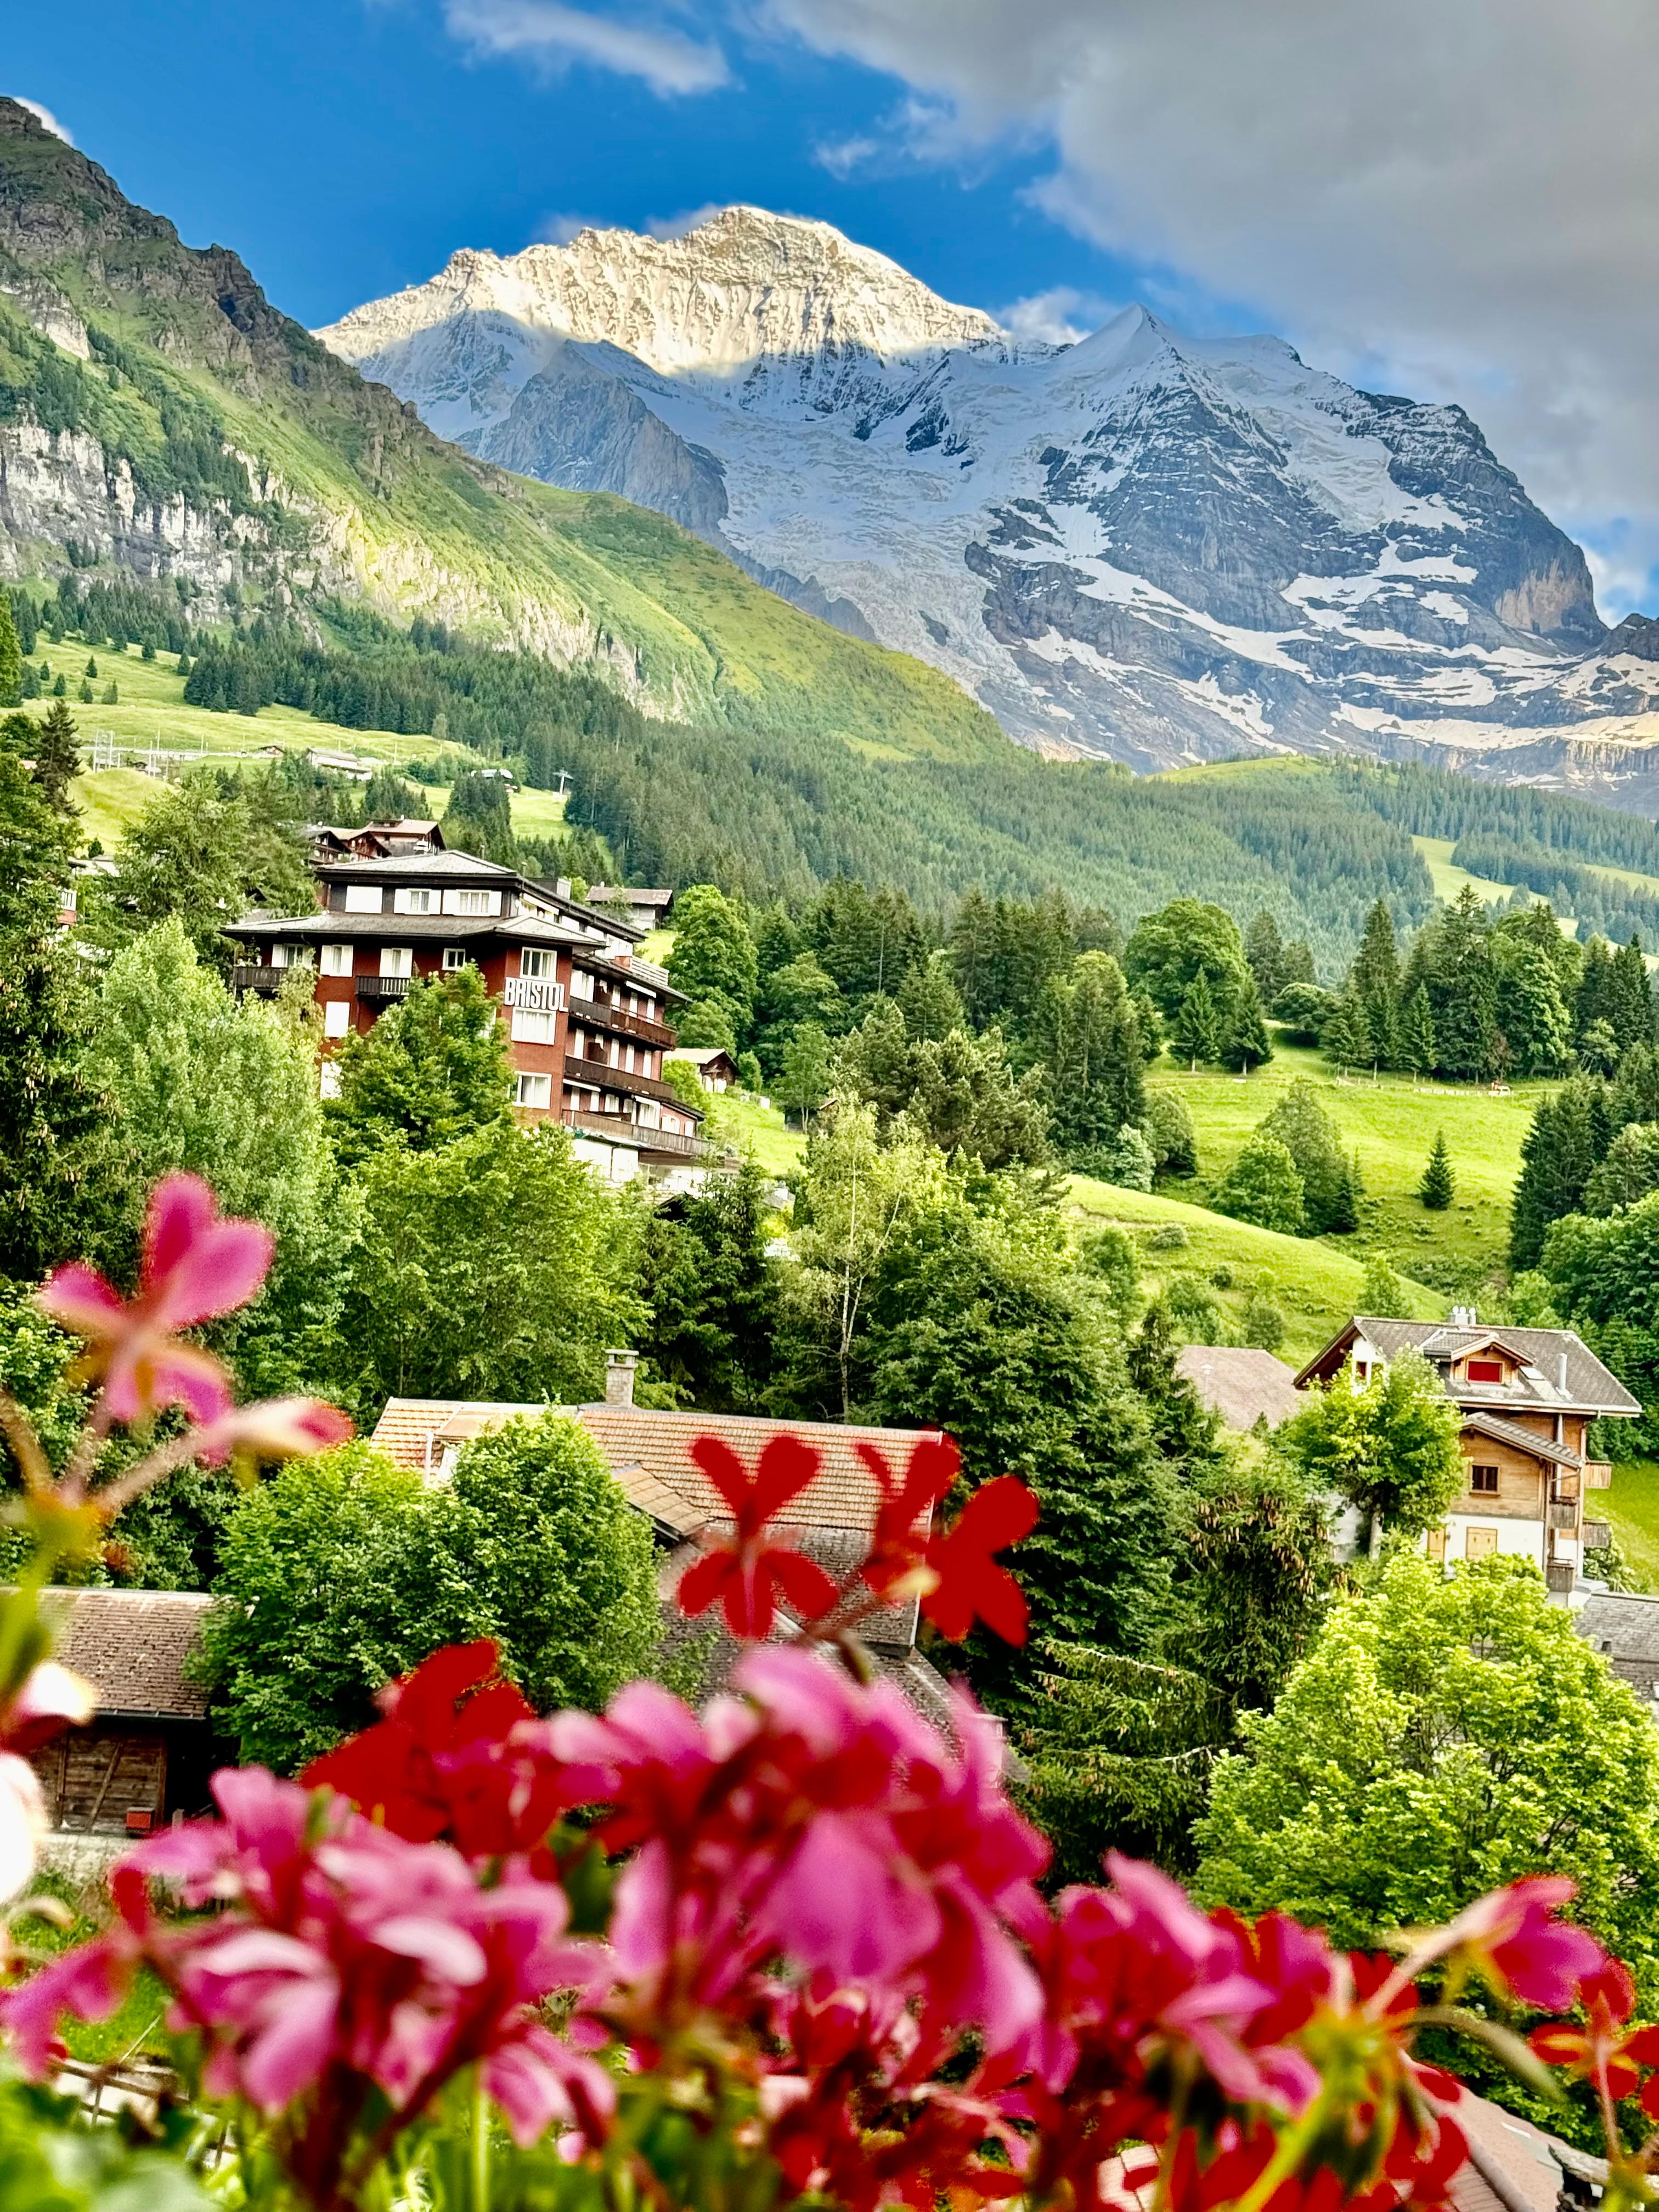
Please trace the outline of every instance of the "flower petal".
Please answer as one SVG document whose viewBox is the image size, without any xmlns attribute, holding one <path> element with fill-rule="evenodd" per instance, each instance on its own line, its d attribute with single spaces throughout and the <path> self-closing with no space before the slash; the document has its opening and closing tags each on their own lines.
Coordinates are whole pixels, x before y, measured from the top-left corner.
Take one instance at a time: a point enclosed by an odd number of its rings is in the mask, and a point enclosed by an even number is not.
<svg viewBox="0 0 1659 2212">
<path fill-rule="evenodd" d="M 64 1328 L 82 1337 L 99 1338 L 114 1334 L 127 1309 L 119 1295 L 98 1271 L 81 1262 L 73 1262 L 54 1270 L 34 1296 L 36 1305 Z"/>
</svg>

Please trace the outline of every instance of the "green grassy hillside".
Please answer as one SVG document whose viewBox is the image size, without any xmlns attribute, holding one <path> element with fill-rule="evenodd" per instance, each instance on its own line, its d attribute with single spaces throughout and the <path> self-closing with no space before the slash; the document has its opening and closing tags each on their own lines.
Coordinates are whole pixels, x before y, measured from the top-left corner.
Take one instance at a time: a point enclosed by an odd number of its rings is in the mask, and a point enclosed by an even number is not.
<svg viewBox="0 0 1659 2212">
<path fill-rule="evenodd" d="M 1151 1073 L 1152 1084 L 1175 1091 L 1188 1106 L 1199 1133 L 1200 1178 L 1189 1194 L 1200 1198 L 1219 1184 L 1251 1132 L 1299 1076 L 1311 1079 L 1348 1149 L 1358 1151 L 1367 1195 L 1361 1230 L 1345 1243 L 1357 1251 L 1389 1250 L 1402 1273 L 1425 1263 L 1436 1274 L 1449 1267 L 1473 1278 L 1502 1266 L 1507 1243 L 1510 1202 L 1520 1163 L 1520 1147 L 1545 1085 L 1516 1084 L 1506 1097 L 1471 1086 L 1416 1084 L 1407 1076 L 1339 1079 L 1318 1053 L 1279 1044 L 1273 1061 L 1244 1080 L 1208 1070 L 1194 1076 L 1165 1059 Z M 1414 1193 L 1438 1129 L 1443 1129 L 1458 1182 L 1454 1206 L 1443 1214 L 1426 1212 Z"/>
<path fill-rule="evenodd" d="M 1593 1516 L 1603 1516 L 1611 1523 L 1616 1542 L 1625 1555 L 1632 1583 L 1640 1589 L 1659 1592 L 1659 1464 L 1650 1460 L 1615 1464 L 1611 1487 L 1607 1492 L 1590 1493 L 1586 1510 Z"/>
<path fill-rule="evenodd" d="M 598 667 L 659 714 L 721 725 L 808 730 L 932 757 L 974 758 L 1006 744 L 993 719 L 935 671 L 838 632 L 758 587 L 720 556 L 670 522 L 606 495 L 566 493 L 488 467 L 435 438 L 384 387 L 369 385 L 271 306 L 234 253 L 185 247 L 169 222 L 130 204 L 102 171 L 10 101 L 0 100 L 0 422 L 98 441 L 109 471 L 131 474 L 139 514 L 131 526 L 70 501 L 35 511 L 41 534 L 18 566 L 58 567 L 71 538 L 119 557 L 149 511 L 185 509 L 190 536 L 235 566 L 244 600 L 325 591 L 361 596 L 397 620 L 424 613 L 489 641 Z"/>
<path fill-rule="evenodd" d="M 1249 1297 L 1259 1291 L 1279 1307 L 1287 1326 L 1281 1356 L 1297 1364 L 1321 1347 L 1354 1312 L 1362 1309 L 1363 1261 L 1321 1241 L 1288 1237 L 1238 1222 L 1161 1192 L 1145 1194 L 1081 1177 L 1071 1179 L 1072 1199 L 1084 1222 L 1112 1222 L 1127 1230 L 1140 1249 L 1144 1287 L 1166 1288 L 1177 1274 L 1195 1277 L 1210 1292 L 1236 1329 Z M 1425 1285 L 1407 1280 L 1412 1318 L 1436 1319 L 1444 1313 L 1444 1297 Z M 1174 1227 L 1185 1234 L 1186 1243 L 1162 1248 L 1154 1239 Z"/>
</svg>

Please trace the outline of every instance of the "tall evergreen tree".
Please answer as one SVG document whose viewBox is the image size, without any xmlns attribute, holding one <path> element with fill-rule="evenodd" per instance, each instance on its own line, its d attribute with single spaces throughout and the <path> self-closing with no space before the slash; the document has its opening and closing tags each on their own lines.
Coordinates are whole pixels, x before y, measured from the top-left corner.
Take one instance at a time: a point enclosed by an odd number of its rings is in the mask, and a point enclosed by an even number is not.
<svg viewBox="0 0 1659 2212">
<path fill-rule="evenodd" d="M 1351 982 L 1326 1018 L 1321 1034 L 1322 1050 L 1338 1068 L 1367 1066 L 1372 1060 L 1372 1046 L 1370 1026 L 1363 1000 Z"/>
<path fill-rule="evenodd" d="M 34 776 L 53 809 L 63 812 L 69 805 L 69 786 L 80 769 L 76 725 L 65 702 L 55 700 L 35 732 Z"/>
<path fill-rule="evenodd" d="M 1146 1108 L 1138 1028 L 1117 963 L 1107 953 L 1096 951 L 1079 955 L 1066 976 L 1050 979 L 1037 1007 L 1032 1037 L 1041 1047 L 1055 1143 L 1070 1155 L 1111 1143 L 1124 1124 L 1137 1125 Z"/>
<path fill-rule="evenodd" d="M 1655 1036 L 1653 1000 L 1639 935 L 1634 934 L 1613 956 L 1608 983 L 1608 1015 L 1622 1055 L 1637 1043 L 1651 1043 Z"/>
<path fill-rule="evenodd" d="M 1606 1023 L 1616 1042 L 1617 1034 L 1614 1020 L 1612 953 L 1604 938 L 1598 934 L 1591 937 L 1585 947 L 1580 978 L 1573 1005 L 1574 1042 L 1582 1050 L 1587 1036 L 1597 1023 Z"/>
<path fill-rule="evenodd" d="M 1443 1130 L 1437 1131 L 1419 1189 L 1419 1195 L 1425 1207 L 1431 1211 L 1445 1211 L 1450 1206 L 1455 1193 L 1455 1178 Z"/>
<path fill-rule="evenodd" d="M 1245 1073 L 1270 1060 L 1273 1054 L 1259 996 L 1251 976 L 1237 994 L 1235 1008 L 1224 1040 L 1221 1059 L 1228 1067 Z"/>
<path fill-rule="evenodd" d="M 1524 1077 L 1556 1077 L 1569 1072 L 1572 1060 L 1571 1019 L 1552 964 L 1534 943 L 1494 935 L 1494 954 L 1498 969 L 1495 1007 L 1498 1027 L 1512 1071 Z"/>
<path fill-rule="evenodd" d="M 1360 945 L 1350 971 L 1350 981 L 1364 1008 L 1373 1060 L 1387 1066 L 1396 1064 L 1398 1055 L 1397 1017 L 1401 978 L 1393 917 L 1386 899 L 1379 897 L 1369 911 Z"/>
<path fill-rule="evenodd" d="M 1429 994 L 1437 1043 L 1437 1064 L 1445 1073 L 1467 1080 L 1480 1080 L 1492 1070 L 1497 1044 L 1497 981 L 1486 907 L 1470 884 L 1453 904 L 1419 933 L 1407 970 L 1407 987 L 1411 992 L 1422 983 Z"/>
<path fill-rule="evenodd" d="M 1264 910 L 1255 915 L 1246 931 L 1244 941 L 1245 955 L 1263 1002 L 1270 1003 L 1291 979 L 1286 972 L 1286 948 L 1273 914 Z"/>
<path fill-rule="evenodd" d="M 9 594 L 0 591 L 0 709 L 17 706 L 22 696 L 24 656 L 15 623 Z"/>
<path fill-rule="evenodd" d="M 1188 1060 L 1194 1071 L 1200 1063 L 1212 1063 L 1219 1060 L 1223 1047 L 1222 1021 L 1206 973 L 1201 968 L 1193 979 L 1180 1003 L 1171 1031 L 1170 1045 L 1178 1057 Z"/>
<path fill-rule="evenodd" d="M 1548 1229 L 1554 1221 L 1581 1209 L 1589 1178 L 1605 1152 L 1608 1139 L 1600 1134 L 1609 1116 L 1604 1085 L 1577 1078 L 1540 1102 L 1522 1147 L 1522 1167 L 1511 1206 L 1510 1263 L 1517 1272 L 1537 1267 Z"/>
</svg>

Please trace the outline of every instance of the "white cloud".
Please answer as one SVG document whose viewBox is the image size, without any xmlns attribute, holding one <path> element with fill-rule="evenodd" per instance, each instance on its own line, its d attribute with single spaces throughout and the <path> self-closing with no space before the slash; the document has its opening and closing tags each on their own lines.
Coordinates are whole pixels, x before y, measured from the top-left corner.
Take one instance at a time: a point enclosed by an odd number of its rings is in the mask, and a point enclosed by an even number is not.
<svg viewBox="0 0 1659 2212">
<path fill-rule="evenodd" d="M 1097 296 L 1069 286 L 1059 286 L 1015 301 L 996 311 L 998 319 L 1018 337 L 1056 345 L 1076 343 L 1107 321 L 1115 309 Z"/>
<path fill-rule="evenodd" d="M 555 72 L 580 62 L 642 80 L 659 96 L 708 92 L 730 81 L 724 55 L 717 46 L 698 42 L 672 29 L 593 14 L 564 5 L 562 0 L 447 0 L 445 20 L 449 32 L 480 54 L 490 58 L 520 56 Z"/>
<path fill-rule="evenodd" d="M 71 135 L 58 119 L 52 112 L 41 103 L 21 95 L 14 95 L 17 104 L 33 115 L 45 129 L 71 146 L 75 143 Z"/>
<path fill-rule="evenodd" d="M 584 230 L 600 229 L 611 227 L 598 218 L 561 213 L 550 213 L 541 219 L 533 234 L 532 243 L 567 246 Z"/>
<path fill-rule="evenodd" d="M 1626 518 L 1627 577 L 1659 557 L 1659 412 L 1651 392 L 1659 346 L 1659 132 L 1653 128 L 1651 88 L 1659 70 L 1659 13 L 1648 0 L 1398 0 L 1384 9 L 1306 0 L 1164 0 L 1154 8 L 1126 0 L 763 0 L 770 21 L 825 53 L 848 56 L 898 78 L 922 114 L 947 117 L 911 134 L 918 155 L 1042 134 L 1056 156 L 1039 200 L 1055 218 L 1106 249 L 1254 308 L 1313 360 L 1394 390 L 1465 403 L 1537 500 L 1568 527 L 1583 532 Z"/>
<path fill-rule="evenodd" d="M 844 180 L 856 170 L 877 158 L 884 150 L 879 141 L 867 135 L 853 135 L 843 139 L 819 142 L 813 146 L 813 160 L 838 180 Z"/>
<path fill-rule="evenodd" d="M 654 238 L 663 240 L 677 239 L 684 236 L 722 211 L 723 204 L 711 202 L 669 217 L 648 217 L 644 224 L 647 232 Z"/>
</svg>

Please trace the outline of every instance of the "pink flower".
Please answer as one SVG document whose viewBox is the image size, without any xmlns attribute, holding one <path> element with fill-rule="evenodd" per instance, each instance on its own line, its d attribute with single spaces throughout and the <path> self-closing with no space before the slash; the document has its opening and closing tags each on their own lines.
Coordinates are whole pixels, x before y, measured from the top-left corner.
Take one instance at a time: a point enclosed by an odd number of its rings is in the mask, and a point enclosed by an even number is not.
<svg viewBox="0 0 1659 2212">
<path fill-rule="evenodd" d="M 199 1438 L 197 1455 L 207 1465 L 221 1464 L 234 1450 L 247 1450 L 262 1458 L 276 1459 L 309 1456 L 343 1443 L 353 1434 L 353 1424 L 344 1413 L 320 1401 L 291 1396 L 230 1410 L 210 1424 Z"/>
<path fill-rule="evenodd" d="M 0 1904 L 19 1893 L 32 1876 L 46 1823 L 44 1800 L 34 1771 L 23 1754 L 47 1742 L 66 1726 L 86 1722 L 96 1706 L 94 1686 L 58 1662 L 48 1661 L 35 1664 L 0 1715 Z"/>
<path fill-rule="evenodd" d="M 138 1294 L 125 1301 L 98 1271 L 79 1261 L 58 1268 L 36 1295 L 40 1307 L 63 1327 L 88 1341 L 81 1372 L 104 1377 L 106 1404 L 116 1419 L 128 1423 L 173 1404 L 183 1404 L 198 1421 L 213 1421 L 229 1410 L 228 1381 L 220 1363 L 198 1348 L 177 1342 L 177 1333 L 236 1310 L 254 1296 L 270 1268 L 273 1242 L 270 1231 L 256 1223 L 220 1218 L 212 1190 L 196 1176 L 174 1173 L 152 1191 L 145 1222 Z"/>
<path fill-rule="evenodd" d="M 1505 1993 L 1536 2009 L 1564 2013 L 1575 2003 L 1581 1982 L 1607 1967 L 1607 1956 L 1601 1944 L 1588 1932 L 1554 1916 L 1576 1893 L 1576 1884 L 1565 1876 L 1526 1877 L 1477 1900 L 1447 1926 L 1433 1946 L 1437 1954 L 1465 1948 Z"/>
</svg>

